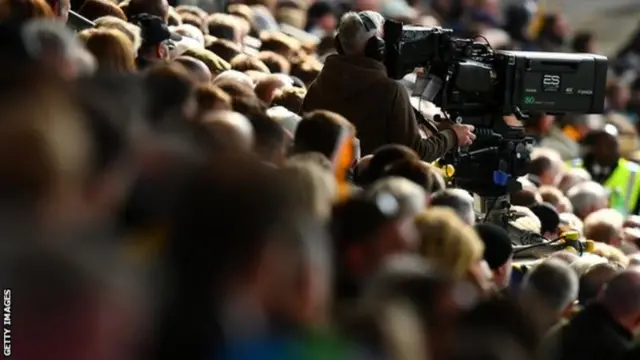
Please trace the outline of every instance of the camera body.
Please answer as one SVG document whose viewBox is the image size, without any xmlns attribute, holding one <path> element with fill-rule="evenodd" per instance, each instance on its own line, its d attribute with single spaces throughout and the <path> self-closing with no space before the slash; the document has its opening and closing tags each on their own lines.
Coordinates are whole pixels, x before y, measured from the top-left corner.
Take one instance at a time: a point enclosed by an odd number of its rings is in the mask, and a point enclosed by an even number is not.
<svg viewBox="0 0 640 360">
<path fill-rule="evenodd" d="M 602 113 L 604 109 L 605 90 L 608 62 L 606 57 L 592 54 L 577 54 L 509 51 L 495 51 L 486 43 L 455 37 L 450 29 L 407 26 L 387 19 L 384 26 L 385 52 L 385 63 L 389 78 L 400 79 L 417 68 L 425 68 L 426 83 L 423 98 L 438 105 L 451 120 L 475 126 L 477 139 L 470 147 L 452 152 L 446 155 L 442 162 L 456 166 L 456 172 L 454 180 L 457 186 L 486 197 L 494 197 L 506 195 L 512 187 L 517 186 L 516 178 L 526 173 L 533 140 L 526 137 L 522 121 L 526 121 L 527 114 L 544 112 L 550 114 L 581 113 Z M 514 116 L 521 121 L 505 121 L 505 116 Z"/>
</svg>

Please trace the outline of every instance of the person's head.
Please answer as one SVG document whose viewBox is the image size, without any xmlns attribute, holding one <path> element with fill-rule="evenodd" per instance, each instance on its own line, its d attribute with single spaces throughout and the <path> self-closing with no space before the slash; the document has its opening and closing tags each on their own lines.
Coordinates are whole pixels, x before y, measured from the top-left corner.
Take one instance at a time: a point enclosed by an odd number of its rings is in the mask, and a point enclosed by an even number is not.
<svg viewBox="0 0 640 360">
<path fill-rule="evenodd" d="M 256 58 L 266 65 L 271 73 L 276 73 L 289 74 L 291 67 L 290 62 L 283 56 L 272 51 L 262 51 L 258 53 Z"/>
<path fill-rule="evenodd" d="M 262 160 L 277 166 L 282 166 L 286 160 L 287 139 L 284 130 L 280 124 L 271 118 L 263 111 L 246 114 L 254 128 L 255 139 L 254 150 Z"/>
<path fill-rule="evenodd" d="M 125 21 L 127 20 L 127 17 L 121 8 L 114 3 L 108 1 L 102 0 L 86 0 L 83 4 L 78 10 L 78 14 L 85 17 L 89 20 L 93 21 L 101 17 L 108 16 L 112 16 Z"/>
<path fill-rule="evenodd" d="M 184 193 L 174 208 L 175 216 L 167 244 L 167 258 L 175 293 L 179 297 L 174 303 L 174 307 L 167 309 L 163 338 L 176 339 L 185 344 L 179 352 L 192 357 L 206 357 L 210 352 L 208 344 L 214 325 L 210 320 L 215 314 L 211 304 L 220 303 L 221 295 L 238 299 L 233 295 L 252 293 L 248 299 L 255 301 L 256 310 L 285 315 L 283 307 L 292 306 L 292 300 L 309 296 L 306 292 L 299 293 L 302 273 L 307 274 L 299 262 L 301 258 L 292 254 L 290 245 L 297 244 L 303 235 L 319 241 L 316 245 L 326 242 L 318 237 L 320 231 L 311 231 L 296 212 L 294 195 L 289 189 L 290 182 L 279 170 L 254 159 L 238 156 L 229 155 L 215 158 L 187 180 Z M 194 331 L 186 334 L 176 329 L 191 327 Z M 211 241 L 211 237 L 202 234 L 210 234 L 227 241 Z M 175 311 L 181 308 L 180 316 L 175 318 Z M 167 348 L 178 352 L 174 344 Z M 192 304 L 186 309 L 182 307 L 184 303 Z M 288 322 L 298 320 L 285 318 Z"/>
<path fill-rule="evenodd" d="M 258 81 L 257 82 L 254 90 L 259 99 L 266 104 L 271 104 L 274 97 L 276 93 L 287 86 L 287 84 L 279 76 L 275 75 L 267 75 Z"/>
<path fill-rule="evenodd" d="M 56 16 L 46 0 L 20 0 L 16 1 L 5 1 L 0 4 L 0 20 L 5 21 L 9 21 L 17 23 L 23 23 L 35 19 L 55 19 Z"/>
<path fill-rule="evenodd" d="M 575 33 L 573 38 L 572 45 L 572 50 L 577 53 L 598 53 L 598 49 L 596 43 L 596 37 L 594 33 L 590 31 L 580 31 Z"/>
<path fill-rule="evenodd" d="M 315 163 L 311 162 L 293 161 L 295 162 L 287 162 L 282 171 L 291 181 L 292 186 L 291 191 L 295 192 L 300 206 L 299 211 L 309 214 L 309 216 L 324 221 L 328 220 L 331 214 L 332 205 L 337 196 L 337 185 L 336 180 L 331 171 L 326 169 Z"/>
<path fill-rule="evenodd" d="M 588 239 L 615 246 L 620 245 L 624 237 L 623 227 L 624 223 L 624 216 L 617 211 L 612 209 L 602 209 L 589 214 L 584 220 L 584 236 Z"/>
<path fill-rule="evenodd" d="M 574 186 L 568 191 L 567 195 L 574 209 L 574 213 L 582 220 L 592 213 L 601 209 L 604 209 L 608 207 L 609 199 L 608 200 L 609 195 L 607 191 L 603 186 L 596 182 L 591 181 L 587 181 Z"/>
<path fill-rule="evenodd" d="M 367 165 L 363 175 L 363 185 L 374 182 L 383 176 L 383 172 L 394 162 L 404 160 L 419 160 L 417 153 L 411 149 L 405 146 L 396 144 L 389 144 L 381 147 L 375 150 L 372 157 Z"/>
<path fill-rule="evenodd" d="M 167 0 L 131 0 L 127 3 L 126 12 L 127 17 L 131 22 L 132 18 L 133 18 L 142 14 L 146 14 L 158 17 L 166 24 L 168 20 L 169 16 L 169 6 Z"/>
<path fill-rule="evenodd" d="M 187 70 L 180 65 L 169 63 L 167 64 L 158 64 L 148 69 L 143 75 L 143 85 L 148 97 L 146 113 L 147 119 L 151 124 L 157 125 L 169 120 L 188 119 L 192 118 L 197 110 L 197 105 L 195 101 L 194 94 L 196 83 L 192 78 Z"/>
<path fill-rule="evenodd" d="M 322 69 L 322 63 L 312 58 L 308 58 L 298 62 L 293 63 L 291 68 L 290 75 L 302 81 L 305 86 L 310 86 L 320 73 Z"/>
<path fill-rule="evenodd" d="M 204 35 L 201 30 L 204 24 L 204 18 L 194 14 L 184 12 L 186 13 L 177 13 L 181 16 L 182 26 L 187 25 L 193 28 L 193 29 L 197 29 L 200 34 L 200 38 L 204 41 L 203 35 Z"/>
<path fill-rule="evenodd" d="M 199 46 L 205 46 L 205 40 L 203 32 L 200 29 L 200 27 L 197 27 L 191 24 L 183 24 L 176 27 L 172 30 L 180 35 L 196 41 Z"/>
<path fill-rule="evenodd" d="M 95 28 L 103 28 L 114 29 L 120 31 L 127 36 L 127 37 L 132 43 L 134 47 L 134 53 L 138 54 L 137 53 L 140 47 L 142 42 L 141 33 L 141 29 L 137 26 L 131 23 L 122 20 L 116 17 L 110 16 L 104 16 L 94 20 Z"/>
<path fill-rule="evenodd" d="M 237 56 L 242 53 L 240 46 L 233 42 L 229 40 L 223 39 L 217 39 L 212 42 L 206 46 L 206 49 L 212 52 L 228 62 L 232 62 L 230 61 Z"/>
<path fill-rule="evenodd" d="M 240 32 L 238 28 L 238 20 L 232 15 L 221 13 L 216 13 L 211 15 L 206 19 L 204 27 L 208 34 L 217 38 L 227 40 L 237 44 L 241 44 Z"/>
<path fill-rule="evenodd" d="M 171 33 L 163 19 L 157 16 L 144 13 L 130 18 L 130 21 L 141 29 L 142 43 L 139 50 L 139 56 L 151 61 L 164 60 L 168 60 L 170 55 L 169 42 L 172 40 L 180 40 L 176 35 Z"/>
<path fill-rule="evenodd" d="M 232 69 L 237 71 L 244 72 L 250 70 L 254 70 L 262 72 L 268 74 L 270 72 L 267 66 L 259 60 L 254 57 L 244 54 L 240 54 L 235 57 L 230 62 Z"/>
<path fill-rule="evenodd" d="M 562 191 L 566 195 L 570 189 L 576 185 L 583 182 L 587 182 L 593 179 L 592 178 L 588 171 L 582 168 L 570 168 L 564 172 L 558 185 L 558 189 Z"/>
<path fill-rule="evenodd" d="M 33 20 L 23 26 L 22 31 L 22 35 L 25 43 L 29 44 L 27 51 L 31 57 L 37 61 L 39 65 L 45 68 L 63 78 L 71 80 L 83 75 L 90 75 L 96 70 L 96 61 L 92 54 L 86 50 L 74 33 L 61 22 L 57 20 L 47 19 L 41 20 Z"/>
<path fill-rule="evenodd" d="M 506 288 L 509 284 L 511 277 L 513 253 L 513 246 L 507 232 L 502 228 L 493 224 L 481 223 L 474 227 L 480 238 L 484 244 L 484 259 L 487 263 L 493 274 L 493 280 L 497 287 L 501 289 Z"/>
<path fill-rule="evenodd" d="M 593 157 L 594 165 L 598 165 L 604 167 L 612 167 L 617 165 L 620 155 L 620 148 L 618 140 L 614 134 L 607 130 L 596 130 L 589 133 L 585 138 L 588 150 L 588 156 Z"/>
<path fill-rule="evenodd" d="M 457 280 L 470 279 L 483 260 L 484 245 L 473 229 L 460 220 L 453 210 L 445 208 L 430 208 L 416 217 L 416 226 L 420 236 L 419 253 L 429 261 L 437 265 Z"/>
<path fill-rule="evenodd" d="M 260 34 L 260 40 L 261 42 L 260 51 L 270 51 L 278 54 L 288 59 L 295 57 L 300 49 L 301 45 L 299 41 L 281 32 L 266 32 L 266 31 Z"/>
<path fill-rule="evenodd" d="M 222 87 L 222 83 L 234 83 L 247 89 L 247 93 L 242 95 L 248 95 L 253 94 L 254 83 L 252 79 L 247 75 L 241 72 L 234 70 L 227 70 L 217 75 L 213 81 L 213 84 Z M 229 94 L 235 96 L 240 94 Z"/>
<path fill-rule="evenodd" d="M 542 329 L 547 330 L 570 312 L 573 307 L 574 302 L 577 300 L 579 283 L 576 273 L 564 262 L 558 259 L 547 259 L 538 265 L 524 277 L 520 294 L 520 300 L 526 308 L 532 311 L 534 318 L 538 320 Z"/>
<path fill-rule="evenodd" d="M 93 54 L 97 62 L 99 70 L 114 73 L 132 73 L 136 71 L 134 47 L 130 40 L 120 31 L 113 29 L 90 29 L 79 32 L 79 37 L 83 42 L 88 51 Z"/>
<path fill-rule="evenodd" d="M 302 119 L 298 125 L 295 132 L 293 150 L 294 153 L 314 152 L 319 152 L 330 159 L 334 159 L 339 142 L 343 133 L 346 131 L 351 135 L 355 135 L 355 128 L 349 121 L 339 114 L 324 110 L 316 110 L 303 115 Z"/>
<path fill-rule="evenodd" d="M 197 59 L 191 57 L 185 56 L 181 56 L 175 59 L 175 61 L 183 66 L 186 70 L 190 72 L 195 80 L 199 83 L 205 85 L 210 84 L 212 80 L 212 76 L 211 72 L 205 63 Z"/>
<path fill-rule="evenodd" d="M 231 68 L 230 64 L 210 51 L 203 48 L 195 47 L 189 47 L 182 55 L 196 59 L 204 63 L 208 68 L 211 75 L 214 79 L 221 74 L 227 71 Z"/>
<path fill-rule="evenodd" d="M 384 170 L 382 174 L 382 177 L 392 176 L 403 177 L 419 185 L 424 188 L 428 195 L 444 189 L 445 187 L 444 181 L 441 174 L 429 164 L 418 160 L 401 160 L 393 163 Z"/>
<path fill-rule="evenodd" d="M 560 213 L 567 212 L 566 206 L 567 204 L 562 202 L 565 198 L 564 194 L 557 187 L 545 185 L 540 187 L 539 191 L 543 201 L 551 205 Z"/>
<path fill-rule="evenodd" d="M 383 194 L 374 199 L 359 195 L 355 195 L 335 205 L 332 214 L 332 230 L 338 258 L 338 271 L 336 275 L 344 277 L 349 281 L 362 279 L 372 275 L 382 262 L 391 255 L 402 253 L 415 247 L 415 234 L 410 234 L 403 230 L 395 219 L 400 208 L 396 199 L 390 194 Z M 354 291 L 343 289 L 348 292 Z"/>
<path fill-rule="evenodd" d="M 254 130 L 250 121 L 244 116 L 238 113 L 227 110 L 219 110 L 203 114 L 198 120 L 198 125 L 201 125 L 203 134 L 206 138 L 206 146 L 210 151 L 218 153 L 248 153 L 252 152 L 254 145 Z"/>
<path fill-rule="evenodd" d="M 537 149 L 532 153 L 531 158 L 532 158 L 529 169 L 529 173 L 537 177 L 541 185 L 549 185 L 553 186 L 557 184 L 563 168 L 562 160 L 558 153 L 552 150 L 546 149 Z"/>
<path fill-rule="evenodd" d="M 578 298 L 580 305 L 585 306 L 596 300 L 599 295 L 606 284 L 618 274 L 622 269 L 621 267 L 610 263 L 602 263 L 591 266 L 585 273 L 580 276 L 579 283 L 579 289 Z"/>
<path fill-rule="evenodd" d="M 271 106 L 281 106 L 294 113 L 297 113 L 301 110 L 304 99 L 306 92 L 306 90 L 295 87 L 286 87 L 276 91 L 271 102 Z"/>
<path fill-rule="evenodd" d="M 412 221 L 412 219 L 426 209 L 426 195 L 424 189 L 412 182 L 406 179 L 397 177 L 388 177 L 374 182 L 370 187 L 365 190 L 365 194 L 370 197 L 375 198 L 385 193 L 390 194 L 396 198 L 400 207 L 398 215 L 400 217 Z"/>
<path fill-rule="evenodd" d="M 559 213 L 552 205 L 545 203 L 533 205 L 530 209 L 539 220 L 541 225 L 540 234 L 544 237 L 551 240 L 557 238 L 558 227 L 560 222 Z"/>
<path fill-rule="evenodd" d="M 378 13 L 370 11 L 360 13 L 350 12 L 342 17 L 338 30 L 337 41 L 339 44 L 339 51 L 348 56 L 365 56 L 367 45 L 372 37 L 380 37 L 382 34 L 382 27 L 385 19 Z"/>
<path fill-rule="evenodd" d="M 637 331 L 640 326 L 640 272 L 636 269 L 630 269 L 621 272 L 608 282 L 601 295 L 600 300 L 608 310 L 616 322 L 631 332 Z"/>
<path fill-rule="evenodd" d="M 527 122 L 527 129 L 535 134 L 540 135 L 547 135 L 551 129 L 555 121 L 555 117 L 552 115 L 544 113 L 535 113 L 530 115 L 530 119 Z"/>
<path fill-rule="evenodd" d="M 455 211 L 462 221 L 471 226 L 475 225 L 475 220 L 474 201 L 472 196 L 467 191 L 460 189 L 446 189 L 437 192 L 432 195 L 429 201 L 429 206 L 443 207 L 450 208 Z"/>
<path fill-rule="evenodd" d="M 614 110 L 622 111 L 626 110 L 630 100 L 631 100 L 631 93 L 630 88 L 626 84 L 622 84 L 618 82 L 614 82 L 607 87 L 606 92 L 607 105 Z"/>
<path fill-rule="evenodd" d="M 328 33 L 329 33 L 335 30 L 338 24 L 338 20 L 336 16 L 336 10 L 332 3 L 327 1 L 316 1 L 307 9 L 307 23 L 304 30 L 309 31 L 318 28 Z"/>
<path fill-rule="evenodd" d="M 230 96 L 221 89 L 212 84 L 200 84 L 196 87 L 195 96 L 198 106 L 198 117 L 202 116 L 210 112 L 222 110 L 232 110 L 232 101 Z"/>
</svg>

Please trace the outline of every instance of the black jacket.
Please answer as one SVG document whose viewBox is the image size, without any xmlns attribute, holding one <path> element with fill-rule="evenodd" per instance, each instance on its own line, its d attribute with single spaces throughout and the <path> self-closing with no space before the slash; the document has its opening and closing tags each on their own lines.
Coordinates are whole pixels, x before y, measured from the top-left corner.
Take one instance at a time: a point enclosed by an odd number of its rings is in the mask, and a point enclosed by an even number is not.
<svg viewBox="0 0 640 360">
<path fill-rule="evenodd" d="M 570 323 L 565 326 L 558 332 L 554 350 L 550 359 L 561 360 L 597 360 L 616 359 L 630 349 L 633 344 L 633 334 L 615 321 L 606 308 L 596 303 L 587 307 L 572 319 Z"/>
</svg>

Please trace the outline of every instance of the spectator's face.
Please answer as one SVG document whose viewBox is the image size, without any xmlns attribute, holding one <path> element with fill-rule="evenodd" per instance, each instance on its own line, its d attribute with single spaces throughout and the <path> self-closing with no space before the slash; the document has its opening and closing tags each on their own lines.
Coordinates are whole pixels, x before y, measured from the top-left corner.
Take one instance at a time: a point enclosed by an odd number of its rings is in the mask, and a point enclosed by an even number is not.
<svg viewBox="0 0 640 360">
<path fill-rule="evenodd" d="M 612 136 L 608 136 L 604 135 L 606 136 L 601 136 L 595 148 L 595 152 L 594 153 L 596 162 L 603 166 L 614 166 L 618 161 L 620 156 L 619 153 L 619 144 L 616 138 Z"/>
<path fill-rule="evenodd" d="M 336 17 L 332 14 L 328 14 L 319 19 L 318 24 L 319 27 L 325 31 L 329 32 L 335 30 L 337 26 L 337 21 Z"/>
</svg>

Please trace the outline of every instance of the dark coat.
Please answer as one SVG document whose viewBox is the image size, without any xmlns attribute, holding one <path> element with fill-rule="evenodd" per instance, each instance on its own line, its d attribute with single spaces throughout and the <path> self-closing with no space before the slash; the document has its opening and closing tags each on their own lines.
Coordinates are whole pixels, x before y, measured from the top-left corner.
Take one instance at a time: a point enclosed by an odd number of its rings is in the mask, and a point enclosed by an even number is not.
<svg viewBox="0 0 640 360">
<path fill-rule="evenodd" d="M 640 359 L 640 344 L 639 344 L 634 347 L 634 348 L 627 352 L 621 357 L 616 360 L 636 360 Z"/>
<path fill-rule="evenodd" d="M 424 161 L 435 160 L 457 145 L 457 139 L 453 130 L 447 129 L 434 134 L 426 139 L 421 138 L 414 110 L 409 101 L 409 95 L 402 85 L 387 77 L 385 66 L 380 62 L 364 57 L 333 55 L 328 57 L 321 73 L 309 88 L 302 107 L 302 113 L 320 109 L 332 111 L 342 115 L 355 126 L 361 146 L 362 155 L 370 154 L 381 146 L 392 143 L 405 145 L 416 151 Z"/>
<path fill-rule="evenodd" d="M 596 303 L 587 307 L 573 318 L 570 323 L 563 327 L 557 334 L 553 356 L 549 359 L 562 360 L 595 360 L 616 359 L 627 351 L 633 344 L 633 334 L 615 321 L 606 308 Z"/>
</svg>

